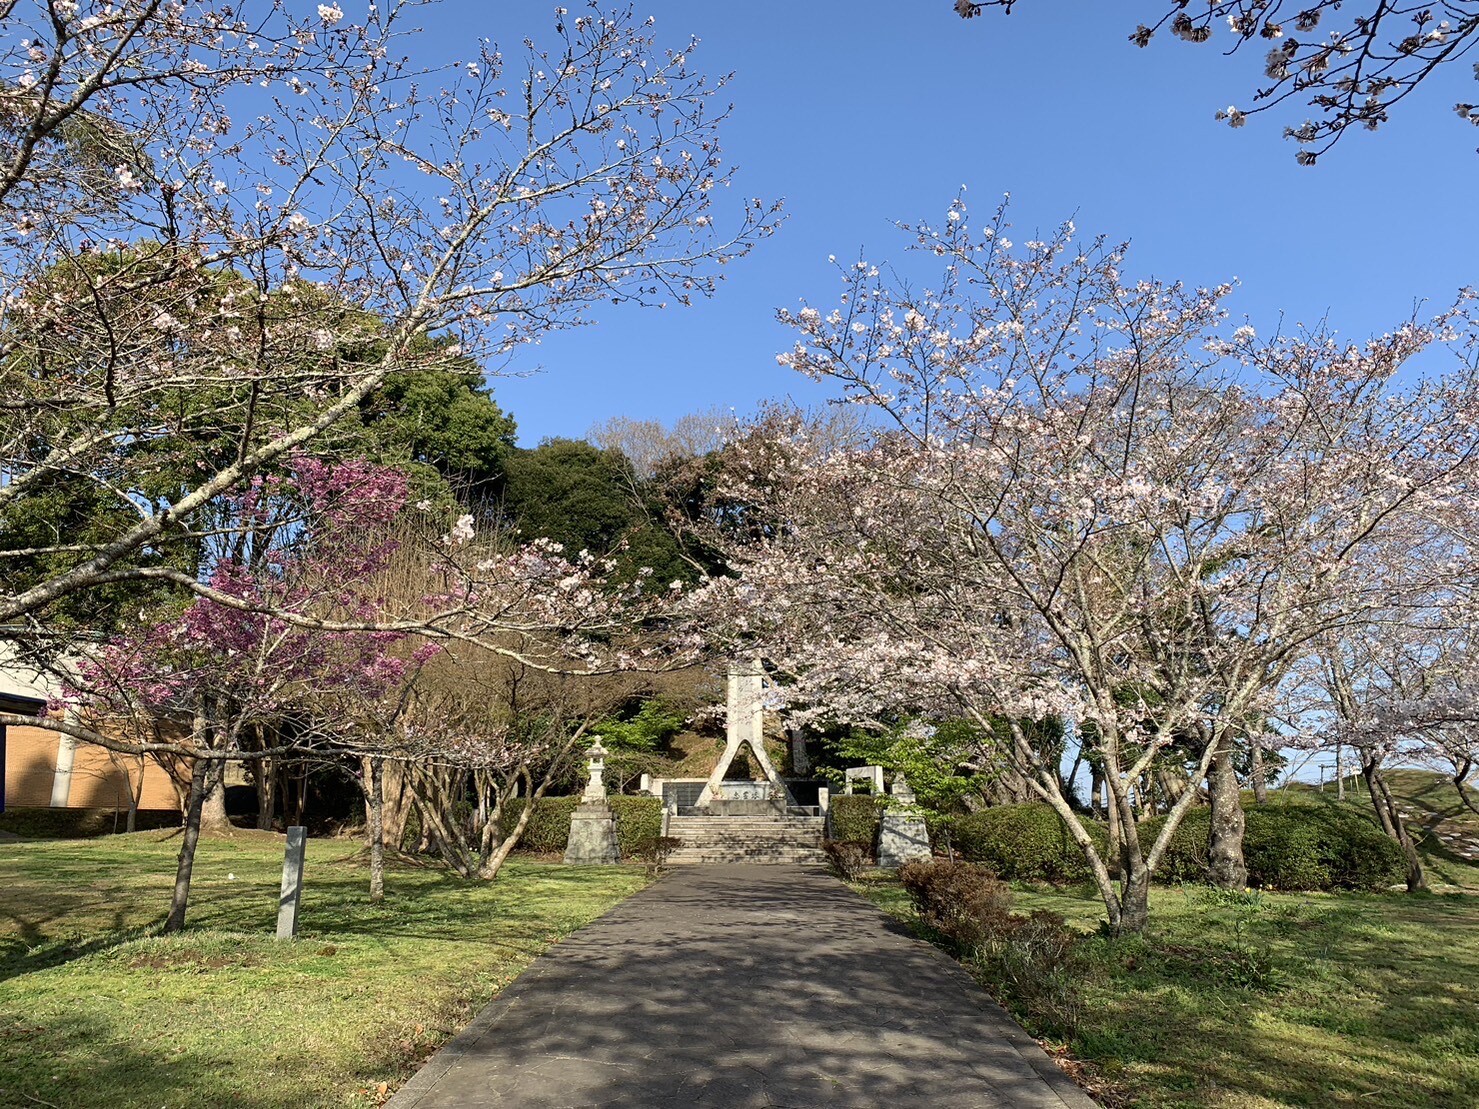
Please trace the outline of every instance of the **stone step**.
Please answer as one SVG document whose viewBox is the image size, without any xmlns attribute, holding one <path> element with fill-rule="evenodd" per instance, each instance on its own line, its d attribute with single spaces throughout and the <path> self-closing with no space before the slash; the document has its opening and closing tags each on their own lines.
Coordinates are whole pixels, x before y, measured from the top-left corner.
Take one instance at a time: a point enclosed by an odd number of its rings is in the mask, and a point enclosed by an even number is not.
<svg viewBox="0 0 1479 1109">
<path fill-rule="evenodd" d="M 769 837 L 799 836 L 818 837 L 823 834 L 821 827 L 804 827 L 798 828 L 776 827 L 767 828 L 761 827 L 732 829 L 701 826 L 689 826 L 669 825 L 669 834 L 687 834 L 713 836 L 730 836 L 753 835 Z"/>
<path fill-rule="evenodd" d="M 680 831 L 675 828 L 669 828 L 668 834 L 680 840 L 701 840 L 717 843 L 737 843 L 741 840 L 768 843 L 814 843 L 821 847 L 822 838 L 820 832 L 798 831 L 772 835 L 765 832 L 738 832 Z"/>
<path fill-rule="evenodd" d="M 700 855 L 763 855 L 767 852 L 821 852 L 821 848 L 814 843 L 685 843 L 673 848 L 673 856 L 681 852 L 696 853 Z"/>
<path fill-rule="evenodd" d="M 746 815 L 742 816 L 674 816 L 668 820 L 668 835 L 679 843 L 668 855 L 667 862 L 674 865 L 697 865 L 733 863 L 824 865 L 827 858 L 821 849 L 824 821 L 819 817 Z"/>
<path fill-rule="evenodd" d="M 670 824 L 697 825 L 728 827 L 761 826 L 772 827 L 779 826 L 820 827 L 823 823 L 823 817 L 734 817 L 676 816 L 670 817 Z"/>
<path fill-rule="evenodd" d="M 826 865 L 828 859 L 820 852 L 775 853 L 755 855 L 723 853 L 683 854 L 675 852 L 666 859 L 666 864 L 675 866 L 732 864 L 783 865 L 787 864 L 804 865 Z"/>
<path fill-rule="evenodd" d="M 692 834 L 697 835 L 727 836 L 746 835 L 781 836 L 789 835 L 820 836 L 824 833 L 820 826 L 752 826 L 736 828 L 716 828 L 705 825 L 682 825 L 670 822 L 667 832 L 672 835 Z"/>
<path fill-rule="evenodd" d="M 668 856 L 669 860 L 736 861 L 761 858 L 810 859 L 825 861 L 825 855 L 819 848 L 799 845 L 740 846 L 734 845 L 694 845 L 674 849 Z"/>
</svg>

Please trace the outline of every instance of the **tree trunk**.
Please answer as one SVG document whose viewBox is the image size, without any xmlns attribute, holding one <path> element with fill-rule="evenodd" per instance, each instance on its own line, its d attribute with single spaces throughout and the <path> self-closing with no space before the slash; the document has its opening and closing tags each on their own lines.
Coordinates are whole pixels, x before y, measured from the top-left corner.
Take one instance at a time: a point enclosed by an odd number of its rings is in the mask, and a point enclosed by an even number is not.
<svg viewBox="0 0 1479 1109">
<path fill-rule="evenodd" d="M 403 763 L 392 762 L 382 767 L 383 790 L 384 794 L 382 816 L 383 841 L 395 851 L 403 848 L 407 825 L 412 809 L 412 801 L 408 787 L 407 773 Z"/>
<path fill-rule="evenodd" d="M 225 805 L 225 763 L 221 760 L 211 760 L 206 794 L 203 800 L 200 822 L 201 830 L 207 834 L 229 836 L 235 832 L 228 818 Z"/>
<path fill-rule="evenodd" d="M 1148 904 L 1150 883 L 1150 874 L 1143 861 L 1138 859 L 1127 870 L 1128 876 L 1122 884 L 1118 925 L 1113 929 L 1117 935 L 1134 935 L 1142 933 L 1148 924 L 1149 908 Z"/>
<path fill-rule="evenodd" d="M 383 802 L 383 760 L 379 758 L 368 759 L 370 770 L 370 810 L 369 827 L 371 871 L 370 878 L 370 898 L 372 902 L 380 902 L 384 897 Z"/>
<path fill-rule="evenodd" d="M 1251 771 L 1252 785 L 1256 804 L 1261 806 L 1267 803 L 1268 797 L 1267 776 L 1262 743 L 1255 737 L 1250 740 L 1251 746 Z"/>
<path fill-rule="evenodd" d="M 175 933 L 183 930 L 191 882 L 195 853 L 199 838 L 204 802 L 212 772 L 206 759 L 197 759 L 192 772 L 190 792 L 170 909 L 164 927 L 165 933 Z"/>
<path fill-rule="evenodd" d="M 259 830 L 270 831 L 273 826 L 275 815 L 274 799 L 276 766 L 274 760 L 264 756 L 254 760 L 254 779 L 258 803 L 258 810 L 256 826 Z M 265 747 L 267 737 L 259 727 L 258 734 L 261 745 Z"/>
<path fill-rule="evenodd" d="M 1344 745 L 1337 741 L 1336 748 L 1337 799 L 1337 801 L 1345 801 L 1345 776 Z"/>
<path fill-rule="evenodd" d="M 1106 814 L 1108 830 L 1107 862 L 1112 877 L 1118 878 L 1124 874 L 1124 840 L 1121 815 L 1111 786 L 1106 792 Z"/>
<path fill-rule="evenodd" d="M 295 812 L 294 825 L 303 826 L 306 813 L 307 791 L 308 780 L 310 769 L 308 763 L 304 762 L 298 779 L 295 800 Z"/>
<path fill-rule="evenodd" d="M 1120 849 L 1120 885 L 1117 910 L 1110 915 L 1110 925 L 1115 935 L 1136 934 L 1143 932 L 1148 922 L 1150 874 L 1139 838 L 1135 816 L 1128 790 L 1118 789 L 1112 779 L 1110 785 L 1111 797 L 1117 808 L 1121 832 Z"/>
<path fill-rule="evenodd" d="M 133 833 L 137 828 L 137 816 L 145 783 L 146 763 L 144 756 L 140 756 L 137 763 L 138 769 L 137 786 L 131 776 L 129 781 L 128 810 L 126 824 L 126 832 Z"/>
<path fill-rule="evenodd" d="M 1479 808 L 1470 795 L 1471 791 L 1466 781 L 1473 770 L 1473 760 L 1466 758 L 1456 758 L 1452 779 L 1462 804 L 1475 814 L 1479 816 Z"/>
<path fill-rule="evenodd" d="M 524 833 L 534 809 L 534 801 L 526 803 L 509 835 L 503 839 L 478 870 L 478 878 L 485 880 L 491 880 L 495 878 Z M 501 816 L 502 805 L 496 806 L 494 820 Z"/>
<path fill-rule="evenodd" d="M 1406 828 L 1399 809 L 1383 777 L 1375 760 L 1363 760 L 1363 775 L 1366 779 L 1371 797 L 1381 819 L 1384 829 L 1401 847 L 1407 866 L 1406 884 L 1408 892 L 1426 892 L 1428 888 L 1421 858 Z"/>
<path fill-rule="evenodd" d="M 1390 814 L 1381 797 L 1374 779 L 1380 775 L 1375 761 L 1363 755 L 1362 760 L 1362 775 L 1367 785 L 1368 793 L 1383 831 L 1392 839 L 1398 840 L 1398 833 Z"/>
<path fill-rule="evenodd" d="M 1238 782 L 1233 764 L 1232 740 L 1225 735 L 1218 743 L 1208 778 L 1211 813 L 1209 835 L 1209 881 L 1215 886 L 1225 889 L 1242 889 L 1246 887 L 1248 875 L 1243 849 L 1245 821 Z"/>
</svg>

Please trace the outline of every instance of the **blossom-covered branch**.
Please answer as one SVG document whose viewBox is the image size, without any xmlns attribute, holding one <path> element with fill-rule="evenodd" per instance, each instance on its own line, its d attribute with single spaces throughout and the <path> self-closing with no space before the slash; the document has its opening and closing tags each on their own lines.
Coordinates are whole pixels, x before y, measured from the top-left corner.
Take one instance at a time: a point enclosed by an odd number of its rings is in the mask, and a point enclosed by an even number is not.
<svg viewBox="0 0 1479 1109">
<path fill-rule="evenodd" d="M 1143 48 L 1163 29 L 1185 42 L 1219 44 L 1227 55 L 1250 49 L 1264 49 L 1264 84 L 1255 88 L 1250 105 L 1220 109 L 1216 117 L 1240 128 L 1248 117 L 1280 106 L 1290 99 L 1305 98 L 1314 115 L 1297 126 L 1285 127 L 1284 135 L 1302 145 L 1297 160 L 1310 166 L 1350 129 L 1375 130 L 1389 120 L 1391 110 L 1443 66 L 1457 67 L 1479 41 L 1479 5 L 1470 0 L 1451 0 L 1438 4 L 1378 1 L 1354 5 L 1345 0 L 1210 0 L 1196 5 L 1179 0 L 1147 24 L 1137 25 L 1129 40 Z M 954 9 L 964 18 L 975 18 L 991 6 L 1010 13 L 1018 0 L 955 0 Z M 1461 100 L 1452 107 L 1462 121 L 1479 126 L 1479 105 Z"/>
</svg>

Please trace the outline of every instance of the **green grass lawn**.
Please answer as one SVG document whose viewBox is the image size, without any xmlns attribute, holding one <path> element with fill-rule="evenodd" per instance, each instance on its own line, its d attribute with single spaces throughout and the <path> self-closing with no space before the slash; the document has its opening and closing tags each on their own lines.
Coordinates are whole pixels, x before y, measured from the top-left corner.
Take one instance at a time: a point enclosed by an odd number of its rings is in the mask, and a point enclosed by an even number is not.
<svg viewBox="0 0 1479 1109">
<path fill-rule="evenodd" d="M 647 883 L 641 867 L 564 867 L 513 860 L 495 883 L 464 882 L 436 869 L 391 865 L 383 904 L 368 902 L 366 867 L 352 841 L 310 840 L 298 942 L 273 940 L 283 837 L 245 831 L 234 840 L 201 840 L 186 933 L 158 936 L 172 881 L 177 836 L 157 831 L 99 839 L 0 843 L 0 1106 L 298 1107 L 376 1104 L 541 951 Z"/>
<path fill-rule="evenodd" d="M 1455 1107 L 1479 1105 L 1479 895 L 1460 893 L 1411 897 L 1404 894 L 1255 894 L 1229 898 L 1198 887 L 1155 889 L 1149 935 L 1115 941 L 1094 933 L 1084 939 L 1091 969 L 1081 981 L 1085 1011 L 1077 1033 L 1068 1042 L 1050 1043 L 1080 1061 L 1092 1087 L 1111 1105 L 1202 1107 L 1334 1106 Z M 1104 910 L 1090 890 L 1058 891 L 1023 888 L 1016 890 L 1017 910 L 1050 909 L 1092 934 Z M 858 882 L 859 891 L 902 919 L 914 920 L 908 897 L 892 878 Z"/>
</svg>

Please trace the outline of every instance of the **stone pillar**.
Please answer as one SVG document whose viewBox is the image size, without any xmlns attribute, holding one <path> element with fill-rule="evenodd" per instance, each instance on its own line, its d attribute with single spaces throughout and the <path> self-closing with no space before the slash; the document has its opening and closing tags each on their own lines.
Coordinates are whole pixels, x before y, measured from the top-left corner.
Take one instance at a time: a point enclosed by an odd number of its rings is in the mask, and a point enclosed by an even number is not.
<svg viewBox="0 0 1479 1109">
<path fill-rule="evenodd" d="M 294 826 L 287 829 L 276 936 L 280 940 L 290 940 L 296 937 L 301 898 L 306 839 L 305 827 Z"/>
<path fill-rule="evenodd" d="M 572 814 L 571 829 L 564 857 L 566 865 L 590 865 L 613 864 L 619 862 L 619 851 L 614 818 L 606 798 L 603 776 L 606 751 L 598 738 L 587 752 L 590 777 L 578 805 Z"/>
<path fill-rule="evenodd" d="M 77 742 L 74 737 L 66 733 L 58 733 L 58 748 L 55 762 L 49 808 L 67 808 L 69 804 L 71 785 Z"/>
<path fill-rule="evenodd" d="M 895 803 L 885 808 L 881 817 L 877 857 L 880 868 L 896 868 L 910 861 L 927 860 L 932 857 L 927 828 L 922 815 L 915 804 L 915 794 L 902 774 L 897 774 L 893 782 L 892 798 Z"/>
<path fill-rule="evenodd" d="M 799 728 L 788 728 L 787 732 L 790 745 L 792 771 L 796 775 L 806 775 L 812 768 L 806 750 L 804 732 Z"/>
</svg>

